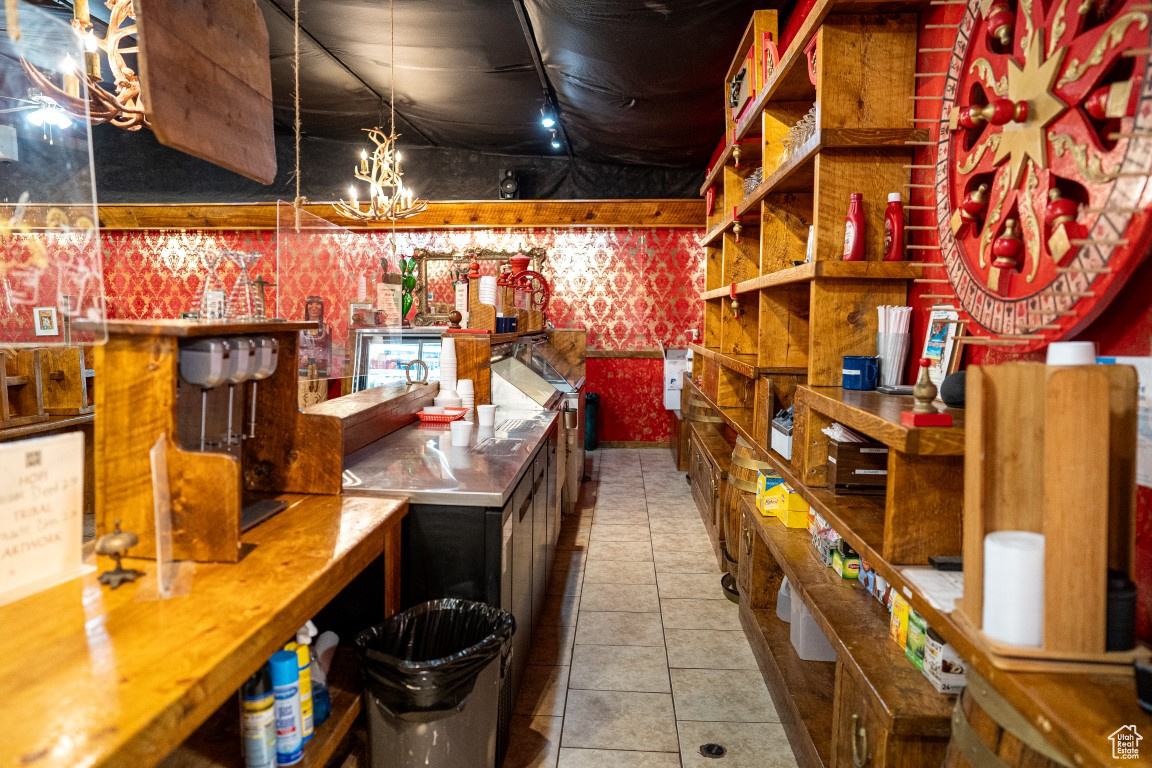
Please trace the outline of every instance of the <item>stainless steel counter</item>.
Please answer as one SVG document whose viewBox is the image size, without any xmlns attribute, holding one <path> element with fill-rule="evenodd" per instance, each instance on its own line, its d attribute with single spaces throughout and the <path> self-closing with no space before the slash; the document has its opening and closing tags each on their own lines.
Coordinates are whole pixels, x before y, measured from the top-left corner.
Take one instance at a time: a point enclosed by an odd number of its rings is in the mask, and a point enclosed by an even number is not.
<svg viewBox="0 0 1152 768">
<path fill-rule="evenodd" d="M 442 504 L 499 508 L 505 504 L 529 465 L 529 460 L 541 445 L 558 418 L 557 412 L 508 409 L 497 408 L 494 428 L 473 427 L 471 446 L 451 447 L 448 425 L 411 425 L 391 434 L 347 456 L 344 465 L 344 492 L 357 495 L 405 495 L 414 504 Z"/>
</svg>

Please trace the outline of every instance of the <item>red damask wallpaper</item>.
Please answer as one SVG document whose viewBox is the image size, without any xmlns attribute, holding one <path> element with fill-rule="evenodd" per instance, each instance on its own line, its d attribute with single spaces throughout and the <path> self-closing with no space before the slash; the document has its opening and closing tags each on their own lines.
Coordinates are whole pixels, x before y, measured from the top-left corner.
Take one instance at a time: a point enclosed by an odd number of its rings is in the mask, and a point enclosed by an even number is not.
<svg viewBox="0 0 1152 768">
<path fill-rule="evenodd" d="M 590 348 L 623 351 L 687 345 L 687 330 L 701 327 L 701 307 L 698 297 L 704 283 L 700 230 L 621 229 L 418 231 L 396 233 L 394 247 L 391 233 L 309 232 L 278 237 L 273 231 L 217 232 L 197 231 L 109 232 L 102 235 L 104 274 L 109 318 L 175 317 L 194 309 L 213 256 L 225 249 L 263 254 L 250 272 L 276 285 L 267 292 L 269 311 L 291 319 L 303 318 L 305 297 L 317 294 L 325 299 L 325 322 L 332 327 L 333 344 L 332 376 L 347 375 L 349 302 L 371 300 L 383 257 L 396 272 L 396 254 L 406 255 L 416 247 L 443 253 L 483 248 L 510 251 L 542 247 L 549 253 L 541 269 L 554 289 L 549 315 L 557 327 L 587 327 Z M 669 441 L 668 413 L 662 408 L 662 363 L 652 359 L 606 359 L 588 362 L 588 390 L 601 393 L 605 423 L 602 441 Z M 448 262 L 430 270 L 429 280 L 433 301 L 450 302 L 452 295 Z M 220 258 L 216 271 L 225 289 L 231 289 L 239 272 L 232 263 Z M 495 270 L 495 263 L 483 265 L 483 271 Z"/>
</svg>

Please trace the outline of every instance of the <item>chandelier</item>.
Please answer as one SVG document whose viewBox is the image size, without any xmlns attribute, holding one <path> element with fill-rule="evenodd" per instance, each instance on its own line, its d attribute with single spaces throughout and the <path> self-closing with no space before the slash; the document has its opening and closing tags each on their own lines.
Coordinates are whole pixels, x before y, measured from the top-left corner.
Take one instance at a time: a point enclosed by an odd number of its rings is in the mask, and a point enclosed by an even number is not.
<svg viewBox="0 0 1152 768">
<path fill-rule="evenodd" d="M 123 42 L 131 42 L 138 33 L 132 0 L 107 0 L 106 5 L 111 11 L 105 40 L 99 40 L 94 33 L 87 0 L 75 0 L 72 25 L 78 36 L 84 41 L 85 61 L 83 68 L 76 66 L 74 71 L 64 73 L 63 87 L 58 87 L 38 67 L 21 58 L 22 66 L 35 87 L 57 104 L 69 115 L 79 120 L 88 120 L 93 124 L 109 123 L 125 130 L 135 131 L 143 127 L 150 127 L 140 101 L 140 84 L 138 74 L 125 63 L 123 55 L 138 52 L 138 46 L 122 47 Z M 116 88 L 114 95 L 103 88 L 99 54 L 101 48 L 105 52 Z M 80 97 L 79 76 L 85 76 L 88 86 L 88 101 Z"/>
<path fill-rule="evenodd" d="M 355 179 L 369 183 L 369 199 L 362 202 L 358 200 L 354 184 L 349 189 L 350 201 L 340 200 L 333 206 L 339 213 L 349 218 L 364 221 L 396 220 L 411 217 L 425 210 L 427 206 L 426 201 L 416 199 L 411 189 L 404 186 L 402 181 L 401 156 L 396 146 L 398 135 L 395 131 L 395 35 L 394 0 L 390 0 L 390 67 L 391 75 L 389 104 L 390 108 L 390 127 L 386 135 L 381 126 L 364 130 L 375 147 L 370 158 L 367 150 L 362 150 L 360 164 L 354 171 Z"/>
<path fill-rule="evenodd" d="M 379 127 L 364 130 L 375 147 L 370 156 L 366 150 L 362 150 L 360 164 L 354 171 L 355 179 L 369 183 L 369 199 L 362 202 L 357 199 L 355 185 L 349 188 L 350 201 L 341 200 L 334 205 L 337 211 L 347 217 L 363 221 L 397 220 L 415 215 L 426 209 L 427 205 L 425 201 L 415 199 L 413 191 L 403 185 L 400 153 L 395 147 L 397 136 L 394 131 L 387 134 Z"/>
</svg>

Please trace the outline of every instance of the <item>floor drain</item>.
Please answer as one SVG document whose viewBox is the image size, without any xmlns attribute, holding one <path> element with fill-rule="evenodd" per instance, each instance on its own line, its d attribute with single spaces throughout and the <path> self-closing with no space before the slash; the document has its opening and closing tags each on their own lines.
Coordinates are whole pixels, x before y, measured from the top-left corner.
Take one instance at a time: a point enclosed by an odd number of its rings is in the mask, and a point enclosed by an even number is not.
<svg viewBox="0 0 1152 768">
<path fill-rule="evenodd" d="M 727 751 L 725 747 L 721 745 L 713 743 L 707 743 L 700 746 L 699 750 L 702 756 L 713 758 L 721 758 L 725 756 Z"/>
</svg>

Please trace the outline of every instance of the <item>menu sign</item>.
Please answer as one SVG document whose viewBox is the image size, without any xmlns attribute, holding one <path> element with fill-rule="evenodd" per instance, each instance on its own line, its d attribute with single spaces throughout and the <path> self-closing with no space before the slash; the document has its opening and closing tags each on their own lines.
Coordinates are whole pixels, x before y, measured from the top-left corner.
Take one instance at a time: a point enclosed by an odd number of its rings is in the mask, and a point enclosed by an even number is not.
<svg viewBox="0 0 1152 768">
<path fill-rule="evenodd" d="M 82 573 L 83 434 L 77 432 L 10 443 L 0 444 L 0 466 L 3 480 L 0 484 L 0 606 Z"/>
</svg>

